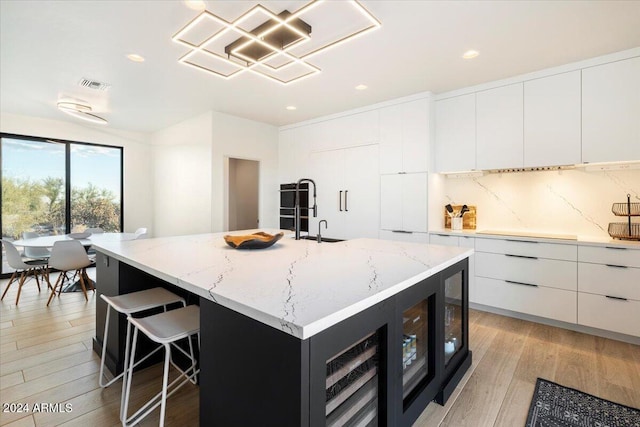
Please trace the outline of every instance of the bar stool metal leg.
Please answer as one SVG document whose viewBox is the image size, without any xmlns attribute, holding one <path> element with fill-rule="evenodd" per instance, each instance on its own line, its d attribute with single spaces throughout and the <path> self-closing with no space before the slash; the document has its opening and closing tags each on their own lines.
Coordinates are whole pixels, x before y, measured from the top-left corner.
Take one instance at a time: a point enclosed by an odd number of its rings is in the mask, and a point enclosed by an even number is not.
<svg viewBox="0 0 640 427">
<path fill-rule="evenodd" d="M 160 407 L 160 426 L 164 426 L 167 399 L 188 382 L 194 383 L 199 371 L 195 357 L 192 340 L 193 335 L 199 334 L 199 309 L 195 306 L 188 306 L 174 311 L 144 318 L 135 318 L 129 317 L 129 322 L 133 328 L 133 336 L 130 354 L 126 363 L 121 406 L 121 421 L 123 426 L 127 427 L 135 425 L 157 408 Z M 133 371 L 135 364 L 135 354 L 138 338 L 138 334 L 140 330 L 149 338 L 164 347 L 165 351 L 163 373 L 162 390 L 149 400 L 132 415 L 128 417 Z M 174 364 L 172 360 L 172 347 L 191 359 L 190 366 L 184 371 L 177 367 L 181 374 L 170 383 L 168 378 L 170 366 Z M 189 353 L 175 343 L 185 338 L 189 341 Z M 173 325 L 179 325 L 176 333 Z"/>
</svg>

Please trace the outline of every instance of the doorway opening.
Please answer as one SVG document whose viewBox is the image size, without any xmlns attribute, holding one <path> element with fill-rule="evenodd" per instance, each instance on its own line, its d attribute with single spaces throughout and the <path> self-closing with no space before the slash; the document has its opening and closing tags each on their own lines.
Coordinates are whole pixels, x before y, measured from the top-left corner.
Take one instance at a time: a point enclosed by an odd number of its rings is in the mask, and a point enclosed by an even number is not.
<svg viewBox="0 0 640 427">
<path fill-rule="evenodd" d="M 259 161 L 234 158 L 229 158 L 228 167 L 228 231 L 251 229 L 259 228 Z"/>
</svg>

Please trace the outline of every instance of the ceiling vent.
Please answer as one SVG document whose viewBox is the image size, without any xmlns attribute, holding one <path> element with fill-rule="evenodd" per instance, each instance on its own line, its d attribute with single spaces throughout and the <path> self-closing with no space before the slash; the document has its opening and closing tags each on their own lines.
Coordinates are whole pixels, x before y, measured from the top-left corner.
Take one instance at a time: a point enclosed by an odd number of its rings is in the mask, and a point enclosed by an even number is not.
<svg viewBox="0 0 640 427">
<path fill-rule="evenodd" d="M 83 78 L 78 82 L 79 86 L 84 87 L 91 89 L 103 91 L 107 90 L 111 85 L 110 84 L 84 78 Z"/>
</svg>

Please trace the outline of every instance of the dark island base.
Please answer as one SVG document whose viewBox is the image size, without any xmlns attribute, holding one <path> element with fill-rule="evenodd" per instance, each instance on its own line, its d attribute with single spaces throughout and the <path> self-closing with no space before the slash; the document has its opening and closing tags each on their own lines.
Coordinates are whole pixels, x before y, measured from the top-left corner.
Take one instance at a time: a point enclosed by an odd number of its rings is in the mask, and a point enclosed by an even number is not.
<svg viewBox="0 0 640 427">
<path fill-rule="evenodd" d="M 201 307 L 200 398 L 200 425 L 298 427 L 327 426 L 327 401 L 325 397 L 328 378 L 327 361 L 374 333 L 377 338 L 376 372 L 373 423 L 379 426 L 410 426 L 432 400 L 444 404 L 471 364 L 472 357 L 468 347 L 468 263 L 464 260 L 361 312 L 305 340 L 300 339 L 181 289 L 117 260 L 98 253 L 98 269 L 97 292 L 109 295 L 117 295 L 158 286 L 162 286 L 186 297 L 188 304 L 198 303 Z M 402 389 L 402 336 L 403 310 L 427 298 L 430 309 L 428 325 L 429 363 L 430 374 L 404 400 Z M 445 368 L 443 359 L 444 337 L 444 279 L 461 272 L 464 279 L 461 301 L 463 336 L 461 348 Z M 110 334 L 107 351 L 107 366 L 113 372 L 122 372 L 126 318 L 122 316 L 111 316 Z M 93 343 L 94 350 L 100 355 L 107 304 L 98 297 L 96 305 L 96 337 Z"/>
</svg>

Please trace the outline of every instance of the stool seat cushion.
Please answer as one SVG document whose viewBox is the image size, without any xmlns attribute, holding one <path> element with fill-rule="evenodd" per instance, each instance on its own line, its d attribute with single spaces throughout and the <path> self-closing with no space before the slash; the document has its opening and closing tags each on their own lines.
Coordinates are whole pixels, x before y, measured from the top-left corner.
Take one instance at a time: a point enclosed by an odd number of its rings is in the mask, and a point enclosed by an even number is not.
<svg viewBox="0 0 640 427">
<path fill-rule="evenodd" d="M 161 287 L 154 288 L 116 296 L 107 296 L 102 293 L 101 297 L 120 313 L 129 314 L 167 305 L 172 303 L 183 302 L 183 298 Z"/>
<path fill-rule="evenodd" d="M 194 304 L 186 307 L 181 308 L 142 318 L 131 318 L 130 322 L 145 334 L 149 338 L 154 341 L 161 344 L 170 343 L 194 334 L 198 333 L 200 328 L 200 308 Z"/>
</svg>

